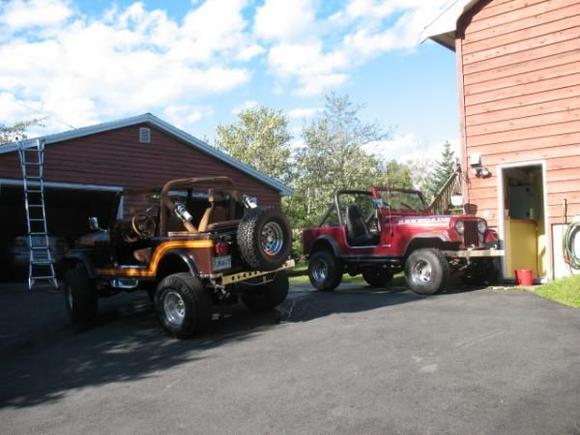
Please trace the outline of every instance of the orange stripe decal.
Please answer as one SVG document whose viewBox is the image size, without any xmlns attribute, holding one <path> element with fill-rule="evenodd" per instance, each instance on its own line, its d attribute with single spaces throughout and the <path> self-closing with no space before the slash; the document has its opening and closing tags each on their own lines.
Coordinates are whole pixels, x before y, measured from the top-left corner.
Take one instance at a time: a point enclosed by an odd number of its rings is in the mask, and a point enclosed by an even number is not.
<svg viewBox="0 0 580 435">
<path fill-rule="evenodd" d="M 156 274 L 158 265 L 164 254 L 171 250 L 180 248 L 189 249 L 212 248 L 214 245 L 212 240 L 196 240 L 194 241 L 170 241 L 164 242 L 157 246 L 152 256 L 148 267 L 135 267 L 113 268 L 108 268 L 96 269 L 97 275 L 116 276 L 136 278 L 154 277 Z"/>
</svg>

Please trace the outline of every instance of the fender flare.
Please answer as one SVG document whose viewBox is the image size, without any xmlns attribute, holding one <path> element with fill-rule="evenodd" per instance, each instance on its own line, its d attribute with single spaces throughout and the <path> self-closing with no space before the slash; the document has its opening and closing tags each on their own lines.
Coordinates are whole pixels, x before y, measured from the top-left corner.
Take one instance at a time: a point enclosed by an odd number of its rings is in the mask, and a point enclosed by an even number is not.
<svg viewBox="0 0 580 435">
<path fill-rule="evenodd" d="M 64 255 L 60 261 L 61 264 L 71 263 L 74 264 L 82 264 L 85 268 L 90 279 L 96 279 L 96 271 L 92 261 L 89 256 L 87 252 L 83 250 L 70 250 Z"/>
<path fill-rule="evenodd" d="M 409 256 L 409 250 L 413 242 L 420 240 L 437 240 L 443 243 L 449 243 L 450 241 L 449 237 L 444 233 L 434 233 L 421 233 L 417 234 L 411 238 L 408 242 L 405 247 L 405 257 Z"/>
<path fill-rule="evenodd" d="M 309 253 L 309 257 L 313 253 L 317 245 L 324 244 L 329 244 L 332 250 L 333 254 L 337 257 L 341 257 L 341 252 L 340 248 L 338 244 L 334 239 L 327 235 L 324 235 L 317 238 L 312 242 L 311 247 Z"/>
<path fill-rule="evenodd" d="M 192 275 L 198 275 L 198 268 L 195 262 L 195 260 L 191 253 L 184 249 L 178 249 L 173 249 L 166 252 L 163 256 L 158 262 L 155 268 L 155 273 L 158 277 L 160 267 L 163 263 L 165 261 L 170 258 L 178 258 L 188 267 L 189 271 Z"/>
</svg>

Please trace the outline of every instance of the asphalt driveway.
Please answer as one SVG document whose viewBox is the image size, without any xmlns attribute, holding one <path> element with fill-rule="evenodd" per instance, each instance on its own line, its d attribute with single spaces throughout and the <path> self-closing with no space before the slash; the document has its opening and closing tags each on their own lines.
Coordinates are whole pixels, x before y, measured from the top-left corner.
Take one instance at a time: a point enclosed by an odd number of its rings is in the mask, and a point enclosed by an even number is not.
<svg viewBox="0 0 580 435">
<path fill-rule="evenodd" d="M 199 339 L 179 341 L 168 338 L 157 326 L 145 296 L 127 295 L 107 300 L 96 328 L 77 332 L 66 323 L 61 296 L 47 291 L 28 295 L 6 288 L 0 288 L 3 311 L 0 335 L 0 421 L 2 433 L 269 433 L 522 433 L 580 433 L 580 312 L 519 291 L 481 290 L 421 298 L 400 289 L 381 291 L 346 286 L 333 294 L 322 294 L 297 286 L 281 310 L 256 317 L 235 306 L 221 320 L 215 320 L 210 334 Z"/>
</svg>

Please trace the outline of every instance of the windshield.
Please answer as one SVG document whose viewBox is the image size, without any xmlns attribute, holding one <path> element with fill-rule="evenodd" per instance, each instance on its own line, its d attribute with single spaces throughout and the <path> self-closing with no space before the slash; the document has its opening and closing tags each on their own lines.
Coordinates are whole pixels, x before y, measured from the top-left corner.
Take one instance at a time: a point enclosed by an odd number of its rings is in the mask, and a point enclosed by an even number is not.
<svg viewBox="0 0 580 435">
<path fill-rule="evenodd" d="M 378 192 L 383 202 L 383 207 L 388 207 L 392 209 L 397 209 L 401 210 L 403 209 L 425 211 L 427 207 L 421 193 L 417 191 L 390 190 L 390 191 L 382 190 Z"/>
</svg>

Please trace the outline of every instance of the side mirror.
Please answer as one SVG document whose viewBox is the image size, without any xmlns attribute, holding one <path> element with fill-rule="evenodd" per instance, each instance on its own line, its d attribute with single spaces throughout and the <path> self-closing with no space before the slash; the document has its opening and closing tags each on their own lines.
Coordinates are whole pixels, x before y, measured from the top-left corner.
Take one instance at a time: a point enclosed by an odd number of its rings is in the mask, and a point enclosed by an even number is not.
<svg viewBox="0 0 580 435">
<path fill-rule="evenodd" d="M 101 229 L 99 225 L 99 222 L 97 217 L 89 217 L 89 227 L 91 231 L 100 231 Z"/>
<path fill-rule="evenodd" d="M 377 198 L 373 200 L 374 202 L 375 207 L 381 209 L 384 205 L 382 198 Z"/>
</svg>

